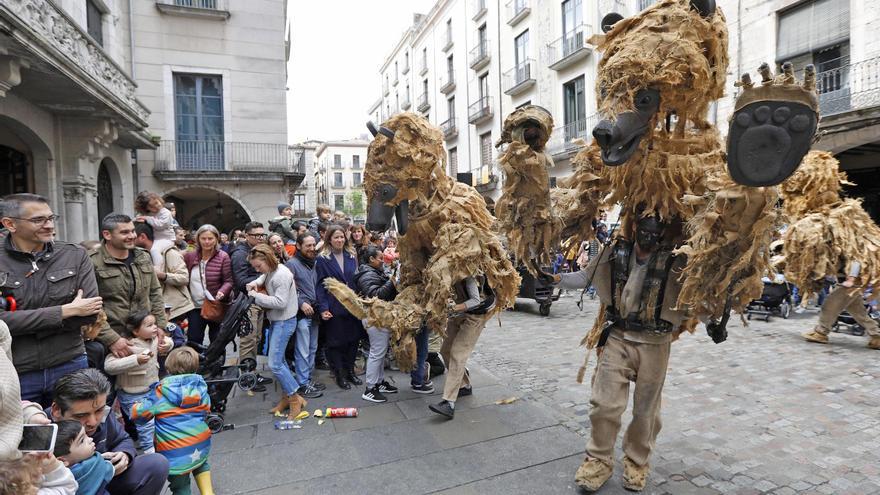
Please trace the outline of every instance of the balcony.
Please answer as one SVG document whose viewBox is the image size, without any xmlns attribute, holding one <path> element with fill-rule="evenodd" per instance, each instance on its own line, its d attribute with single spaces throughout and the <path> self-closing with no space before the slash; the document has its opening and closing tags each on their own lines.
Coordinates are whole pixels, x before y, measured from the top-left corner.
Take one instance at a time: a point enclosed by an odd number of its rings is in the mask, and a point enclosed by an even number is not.
<svg viewBox="0 0 880 495">
<path fill-rule="evenodd" d="M 392 86 L 396 87 L 399 82 L 399 78 L 398 74 L 395 74 L 395 76 L 392 82 Z"/>
<path fill-rule="evenodd" d="M 476 22 L 480 20 L 487 12 L 486 0 L 473 0 L 472 4 L 474 13 L 472 20 Z"/>
<path fill-rule="evenodd" d="M 153 168 L 153 175 L 166 182 L 189 182 L 195 180 L 204 180 L 240 182 L 273 182 L 286 179 L 303 179 L 305 174 L 304 164 L 286 144 L 209 141 L 162 140 L 155 154 L 155 162 Z"/>
<path fill-rule="evenodd" d="M 508 15 L 507 25 L 514 26 L 530 14 L 531 10 L 529 3 L 529 0 L 511 0 L 507 5 L 507 17 Z"/>
<path fill-rule="evenodd" d="M 505 94 L 513 96 L 520 94 L 535 86 L 535 80 L 532 74 L 532 67 L 534 63 L 533 59 L 528 59 L 504 73 L 504 82 Z"/>
<path fill-rule="evenodd" d="M 430 108 L 429 97 L 427 91 L 420 95 L 417 101 L 417 110 L 424 113 Z"/>
<path fill-rule="evenodd" d="M 405 63 L 401 70 L 401 73 L 405 75 L 405 74 L 409 73 L 410 69 L 410 66 L 409 59 L 407 58 Z"/>
<path fill-rule="evenodd" d="M 445 53 L 449 51 L 454 45 L 454 40 L 452 34 L 452 32 L 448 31 L 447 30 L 445 42 L 441 50 Z"/>
<path fill-rule="evenodd" d="M 440 128 L 443 133 L 445 139 L 450 140 L 458 136 L 458 132 L 457 123 L 454 116 L 440 124 Z"/>
<path fill-rule="evenodd" d="M 567 68 L 588 56 L 591 50 L 585 43 L 591 31 L 591 26 L 583 24 L 570 31 L 560 38 L 549 44 L 547 48 L 548 52 L 549 68 L 553 70 L 561 70 Z"/>
<path fill-rule="evenodd" d="M 165 14 L 172 15 L 222 20 L 227 20 L 230 16 L 227 0 L 156 0 L 156 6 L 159 11 Z"/>
<path fill-rule="evenodd" d="M 874 58 L 836 68 L 818 73 L 816 77 L 819 94 L 820 114 L 823 118 L 829 116 L 880 106 L 880 57 Z"/>
<path fill-rule="evenodd" d="M 470 50 L 470 68 L 474 70 L 479 70 L 488 65 L 490 58 L 490 54 L 488 49 L 489 45 L 489 41 L 484 39 L 479 41 L 477 45 Z"/>
<path fill-rule="evenodd" d="M 400 106 L 402 110 L 407 110 L 411 107 L 411 103 L 410 98 L 408 94 L 405 94 Z"/>
<path fill-rule="evenodd" d="M 387 79 L 384 85 L 383 83 L 383 92 L 384 96 L 388 96 L 390 93 L 390 86 L 387 82 Z"/>
<path fill-rule="evenodd" d="M 469 106 L 468 113 L 468 120 L 470 124 L 478 125 L 491 120 L 493 114 L 492 101 L 491 96 L 485 96 L 480 98 Z"/>
<path fill-rule="evenodd" d="M 580 149 L 580 144 L 576 141 L 580 139 L 588 142 L 592 136 L 592 130 L 598 122 L 598 114 L 593 115 L 570 123 L 565 125 L 556 127 L 553 131 L 547 145 L 547 150 L 555 157 L 560 157 L 567 158 L 571 156 Z"/>
<path fill-rule="evenodd" d="M 419 75 L 422 76 L 426 75 L 428 71 L 428 67 L 427 60 L 423 58 L 420 66 L 420 70 Z"/>
<path fill-rule="evenodd" d="M 442 94 L 447 95 L 451 93 L 455 89 L 456 85 L 455 78 L 453 70 L 449 69 L 439 89 Z"/>
</svg>

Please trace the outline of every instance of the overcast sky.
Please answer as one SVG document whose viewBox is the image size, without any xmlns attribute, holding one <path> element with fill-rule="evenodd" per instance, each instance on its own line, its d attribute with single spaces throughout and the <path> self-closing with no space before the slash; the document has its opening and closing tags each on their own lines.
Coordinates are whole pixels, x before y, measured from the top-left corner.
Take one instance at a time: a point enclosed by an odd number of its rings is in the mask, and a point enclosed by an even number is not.
<svg viewBox="0 0 880 495">
<path fill-rule="evenodd" d="M 309 139 L 327 140 L 356 138 L 365 132 L 365 121 L 369 106 L 381 96 L 378 71 L 385 58 L 412 22 L 413 12 L 427 14 L 435 0 L 377 0 L 371 1 L 351 0 L 315 1 L 294 0 L 289 3 L 292 41 L 287 95 L 289 144 Z"/>
</svg>

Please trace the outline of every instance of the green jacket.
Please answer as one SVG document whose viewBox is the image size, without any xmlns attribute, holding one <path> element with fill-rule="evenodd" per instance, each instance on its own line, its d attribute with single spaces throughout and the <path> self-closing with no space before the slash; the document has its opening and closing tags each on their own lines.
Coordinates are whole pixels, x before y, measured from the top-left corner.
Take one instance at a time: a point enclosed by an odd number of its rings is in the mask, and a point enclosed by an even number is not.
<svg viewBox="0 0 880 495">
<path fill-rule="evenodd" d="M 99 294 L 103 299 L 103 308 L 107 316 L 107 322 L 96 339 L 108 347 L 118 340 L 124 331 L 125 321 L 129 315 L 144 308 L 154 315 L 158 328 L 165 328 L 166 322 L 161 286 L 154 271 L 150 253 L 140 248 L 135 248 L 135 254 L 130 270 L 125 262 L 116 259 L 107 252 L 106 247 L 103 245 L 89 255 L 94 268 Z"/>
</svg>

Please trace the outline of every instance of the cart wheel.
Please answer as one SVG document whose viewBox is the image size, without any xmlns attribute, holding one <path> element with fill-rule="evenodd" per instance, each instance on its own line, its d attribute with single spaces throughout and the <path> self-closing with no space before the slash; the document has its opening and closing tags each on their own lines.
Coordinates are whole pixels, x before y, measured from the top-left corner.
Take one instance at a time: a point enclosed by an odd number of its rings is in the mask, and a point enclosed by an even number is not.
<svg viewBox="0 0 880 495">
<path fill-rule="evenodd" d="M 783 302 L 780 307 L 781 312 L 781 316 L 785 319 L 789 319 L 791 312 L 791 307 L 789 303 L 787 302 Z"/>
<path fill-rule="evenodd" d="M 751 313 L 747 313 L 747 320 L 751 320 L 752 319 L 752 315 Z"/>
<path fill-rule="evenodd" d="M 238 385 L 241 389 L 246 390 L 252 390 L 257 384 L 257 376 L 253 373 L 247 372 L 240 375 L 238 379 Z"/>
<path fill-rule="evenodd" d="M 211 432 L 215 434 L 223 431 L 224 424 L 224 420 L 222 415 L 216 414 L 209 414 L 206 418 L 206 422 Z"/>
<path fill-rule="evenodd" d="M 546 303 L 539 305 L 539 314 L 542 316 L 549 316 L 550 312 L 551 304 L 547 303 Z"/>
<path fill-rule="evenodd" d="M 255 359 L 251 358 L 246 358 L 241 361 L 240 365 L 245 371 L 249 372 L 253 372 L 257 367 L 257 363 Z"/>
<path fill-rule="evenodd" d="M 855 325 L 857 326 L 852 327 L 852 334 L 855 336 L 863 336 L 865 333 L 865 328 L 859 325 Z"/>
</svg>

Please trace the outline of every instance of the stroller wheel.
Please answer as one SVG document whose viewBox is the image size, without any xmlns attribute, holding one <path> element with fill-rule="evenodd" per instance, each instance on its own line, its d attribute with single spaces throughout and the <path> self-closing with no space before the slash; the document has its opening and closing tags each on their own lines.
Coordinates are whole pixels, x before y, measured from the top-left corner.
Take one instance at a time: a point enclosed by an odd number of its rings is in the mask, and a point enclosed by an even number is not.
<svg viewBox="0 0 880 495">
<path fill-rule="evenodd" d="M 865 333 L 865 328 L 860 325 L 857 325 L 852 328 L 852 334 L 855 336 L 863 336 Z"/>
<path fill-rule="evenodd" d="M 211 432 L 215 434 L 223 431 L 224 425 L 224 420 L 222 416 L 218 414 L 209 414 L 206 418 L 206 422 Z"/>
<path fill-rule="evenodd" d="M 257 384 L 257 377 L 255 373 L 247 372 L 240 375 L 237 382 L 239 387 L 244 390 L 252 390 Z"/>
<path fill-rule="evenodd" d="M 791 305 L 787 302 L 783 302 L 780 307 L 781 316 L 785 319 L 788 319 L 791 313 Z"/>
<path fill-rule="evenodd" d="M 747 313 L 747 320 L 751 320 L 752 318 L 752 317 L 751 313 Z"/>
<path fill-rule="evenodd" d="M 542 316 L 549 316 L 550 312 L 551 304 L 547 303 L 541 303 L 539 307 L 539 314 Z"/>
<path fill-rule="evenodd" d="M 257 363 L 255 359 L 251 358 L 246 358 L 241 360 L 240 365 L 245 371 L 250 372 L 254 371 L 257 367 Z"/>
</svg>

